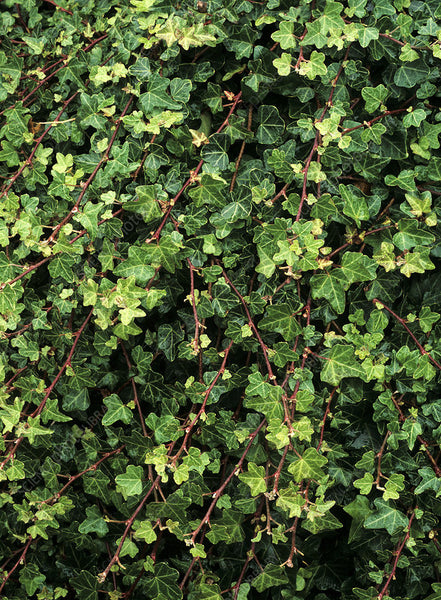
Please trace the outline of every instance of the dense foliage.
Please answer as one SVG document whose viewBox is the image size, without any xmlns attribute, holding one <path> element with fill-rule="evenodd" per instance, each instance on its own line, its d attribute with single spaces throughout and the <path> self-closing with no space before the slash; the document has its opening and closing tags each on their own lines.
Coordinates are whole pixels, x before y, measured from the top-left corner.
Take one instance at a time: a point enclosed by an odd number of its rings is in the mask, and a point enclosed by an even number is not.
<svg viewBox="0 0 441 600">
<path fill-rule="evenodd" d="M 3 0 L 1 8 L 0 93 L 0 418 L 2 429 L 0 468 L 0 595 L 6 599 L 38 598 L 189 600 L 249 599 L 322 600 L 440 599 L 441 429 L 441 324 L 440 315 L 441 113 L 441 11 L 439 0 L 267 0 L 181 0 L 58 0 Z"/>
</svg>

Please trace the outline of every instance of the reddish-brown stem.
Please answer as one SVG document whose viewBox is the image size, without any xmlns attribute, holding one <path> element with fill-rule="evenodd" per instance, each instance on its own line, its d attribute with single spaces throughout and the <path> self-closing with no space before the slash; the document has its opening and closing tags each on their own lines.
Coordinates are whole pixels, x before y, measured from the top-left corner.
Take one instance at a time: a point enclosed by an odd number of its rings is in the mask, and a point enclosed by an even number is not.
<svg viewBox="0 0 441 600">
<path fill-rule="evenodd" d="M 273 492 L 274 494 L 278 494 L 278 486 L 281 473 L 287 454 L 289 450 L 289 446 L 287 445 L 284 449 L 282 456 L 276 471 L 274 474 Z"/>
<path fill-rule="evenodd" d="M 25 271 L 11 280 L 7 282 L 0 284 L 0 291 L 7 285 L 11 285 L 17 281 L 21 279 L 31 272 L 53 259 L 55 255 L 50 255 L 52 256 L 47 257 L 25 269 Z M 67 243 L 72 244 L 86 234 L 88 230 L 82 230 L 73 238 Z M 114 212 L 110 218 L 114 218 L 124 210 L 122 208 Z M 98 222 L 98 226 L 104 223 L 110 219 L 104 219 Z"/>
<path fill-rule="evenodd" d="M 69 487 L 77 480 L 87 473 L 91 471 L 95 471 L 99 465 L 110 457 L 121 452 L 125 448 L 125 444 L 115 449 L 106 453 L 97 461 L 95 463 L 79 473 L 75 475 L 70 477 L 67 483 L 55 494 L 51 497 L 41 502 L 41 504 L 51 504 L 55 501 L 59 499 L 66 490 Z"/>
<path fill-rule="evenodd" d="M 62 12 L 64 12 L 70 15 L 73 15 L 73 12 L 64 8 L 57 4 L 52 0 L 43 0 L 46 2 L 51 4 L 61 11 Z"/>
<path fill-rule="evenodd" d="M 405 536 L 402 542 L 398 546 L 395 552 L 395 558 L 393 563 L 391 572 L 388 577 L 386 582 L 378 596 L 378 600 L 382 600 L 385 595 L 388 594 L 388 589 L 390 584 L 393 579 L 395 579 L 395 575 L 398 563 L 399 560 L 405 545 L 410 536 L 410 533 L 412 522 L 415 516 L 415 511 L 413 511 L 410 517 Z"/>
<path fill-rule="evenodd" d="M 172 210 L 177 201 L 188 186 L 197 180 L 197 176 L 203 164 L 203 160 L 200 160 L 194 171 L 190 171 L 190 176 L 174 198 L 170 202 L 169 206 L 158 228 L 151 238 L 146 239 L 146 243 L 150 243 L 154 240 L 158 240 L 162 230 L 169 218 Z M 239 92 L 235 97 L 234 101 L 227 116 L 215 133 L 219 133 L 228 125 L 229 119 L 235 110 L 241 98 L 242 92 Z"/>
<path fill-rule="evenodd" d="M 247 557 L 241 572 L 237 581 L 234 587 L 234 593 L 233 600 L 237 600 L 240 589 L 241 584 L 247 570 L 248 566 L 252 559 L 251 557 L 255 558 L 255 542 L 252 543 L 250 550 L 247 554 Z"/>
<path fill-rule="evenodd" d="M 411 331 L 403 318 L 402 318 L 393 311 L 384 303 L 380 300 L 374 297 L 373 304 L 378 303 L 382 305 L 384 309 L 392 315 L 404 328 L 415 343 L 423 356 L 426 355 L 431 362 L 441 371 L 441 364 L 436 361 L 429 352 L 427 352 L 417 339 L 415 335 Z"/>
<path fill-rule="evenodd" d="M 321 427 L 319 443 L 317 447 L 317 451 L 319 451 L 323 442 L 324 436 L 324 432 L 328 415 L 329 415 L 331 403 L 335 392 L 337 389 L 337 387 L 334 387 L 332 391 L 328 400 L 327 404 L 323 418 Z"/>
<path fill-rule="evenodd" d="M 421 435 L 417 435 L 417 439 L 423 447 L 435 473 L 439 477 L 441 477 L 441 470 L 438 466 L 437 462 L 430 452 L 428 448 L 429 444 Z M 404 394 L 397 400 L 395 399 L 393 394 L 392 396 L 392 400 L 396 408 L 399 413 L 399 418 L 400 422 L 404 423 L 406 421 L 406 417 L 398 404 L 404 395 Z"/>
<path fill-rule="evenodd" d="M 246 140 L 243 140 L 241 146 L 238 157 L 235 164 L 235 170 L 231 182 L 229 190 L 231 194 L 232 190 L 233 191 L 238 173 L 239 168 L 244 152 L 246 144 Z M 248 113 L 248 118 L 247 127 L 248 131 L 252 131 L 251 130 L 253 107 L 254 106 L 250 105 Z"/>
<path fill-rule="evenodd" d="M 383 441 L 380 449 L 376 456 L 377 460 L 377 476 L 375 482 L 374 480 L 374 485 L 378 486 L 380 483 L 380 479 L 382 475 L 381 470 L 381 465 L 382 459 L 386 446 L 389 435 L 390 436 L 391 432 L 388 430 L 385 437 Z"/>
<path fill-rule="evenodd" d="M 197 311 L 195 292 L 194 278 L 194 274 L 195 268 L 191 262 L 189 258 L 187 258 L 187 262 L 189 266 L 190 270 L 190 295 L 193 313 L 195 325 L 195 332 L 193 342 L 193 349 L 197 356 L 201 351 L 199 347 L 199 334 L 201 327 Z"/>
<path fill-rule="evenodd" d="M 245 449 L 241 457 L 230 474 L 213 494 L 213 499 L 209 507 L 197 528 L 191 533 L 191 541 L 194 545 L 197 535 L 205 524 L 209 523 L 210 517 L 218 501 L 226 487 L 233 478 L 237 471 L 241 469 L 247 455 L 255 438 L 266 422 L 264 418 L 259 425 L 249 436 L 250 440 Z"/>
<path fill-rule="evenodd" d="M 342 131 L 342 135 L 345 135 L 355 130 L 366 127 L 370 127 L 376 122 L 381 119 L 385 118 L 387 116 L 401 113 L 407 111 L 407 108 L 402 108 L 393 110 L 389 111 L 386 111 L 380 115 L 372 119 L 371 120 L 360 125 L 345 129 Z"/>
<path fill-rule="evenodd" d="M 299 207 L 296 217 L 296 221 L 300 220 L 304 202 L 305 202 L 307 195 L 307 188 L 308 172 L 313 158 L 319 146 L 320 138 L 320 131 L 317 131 L 313 145 L 302 172 L 304 173 L 302 191 Z M 351 45 L 349 44 L 339 69 L 331 85 L 332 85 L 330 94 L 322 113 L 316 123 L 317 124 L 322 122 L 328 110 L 332 105 L 332 100 L 339 79 L 343 71 L 345 63 L 348 57 Z"/>
<path fill-rule="evenodd" d="M 271 365 L 269 361 L 267 350 L 258 330 L 253 321 L 247 305 L 243 297 L 237 289 L 229 278 L 222 265 L 220 261 L 217 258 L 215 261 L 222 269 L 224 278 L 227 284 L 231 287 L 234 292 L 238 297 L 243 307 L 247 317 L 249 326 L 253 331 L 258 341 L 263 353 L 265 362 L 270 380 L 274 383 L 276 378 L 273 373 Z"/>
<path fill-rule="evenodd" d="M 27 96 L 20 100 L 23 104 L 33 95 L 44 85 L 58 72 L 66 67 L 68 63 L 67 56 L 62 59 L 65 63 L 65 64 L 55 71 L 46 77 L 32 90 L 31 90 Z M 94 46 L 104 39 L 108 37 L 108 34 L 104 34 L 104 35 L 88 44 L 85 48 L 82 49 L 83 52 L 86 52 L 93 48 Z M 4 112 L 12 108 L 14 108 L 15 104 L 8 107 L 0 112 L 0 116 L 4 114 Z"/>
<path fill-rule="evenodd" d="M 130 379 L 131 382 L 135 405 L 137 409 L 139 416 L 142 430 L 145 437 L 149 436 L 148 435 L 147 430 L 141 408 L 138 396 L 136 384 L 133 375 Z M 129 371 L 133 368 L 128 353 L 122 340 L 120 340 L 120 343 L 126 362 Z"/>
<path fill-rule="evenodd" d="M 101 167 L 109 158 L 110 151 L 114 143 L 123 118 L 131 104 L 134 96 L 131 95 L 120 116 L 117 120 L 115 129 L 105 152 L 103 156 L 85 183 L 77 200 L 69 213 L 54 229 L 52 233 L 47 240 L 47 243 L 53 242 L 61 228 L 70 221 L 73 216 L 77 213 L 82 200 L 90 185 Z"/>
<path fill-rule="evenodd" d="M 0 595 L 4 588 L 4 587 L 9 579 L 13 573 L 24 560 L 26 555 L 33 540 L 33 539 L 30 535 L 28 539 L 28 540 L 21 553 L 20 556 L 10 571 L 3 578 L 2 582 L 0 586 Z"/>
<path fill-rule="evenodd" d="M 334 250 L 329 254 L 326 255 L 326 258 L 330 258 L 346 248 L 354 244 L 356 242 L 353 240 L 349 241 L 351 242 L 346 243 Z M 364 237 L 377 233 L 383 230 L 388 229 L 394 226 L 395 225 L 391 224 L 389 225 L 383 226 L 367 232 L 364 232 Z"/>
<path fill-rule="evenodd" d="M 151 139 L 143 155 L 140 163 L 133 175 L 134 182 L 137 178 L 147 158 L 148 154 L 150 150 L 150 147 L 153 143 L 157 136 L 157 134 L 154 134 Z"/>
<path fill-rule="evenodd" d="M 297 515 L 294 520 L 293 526 L 290 528 L 291 534 L 291 546 L 290 553 L 287 560 L 286 560 L 284 564 L 289 567 L 291 568 L 294 566 L 292 561 L 294 556 L 298 551 L 296 547 L 296 534 L 299 518 Z"/>
<path fill-rule="evenodd" d="M 55 123 L 58 122 L 61 116 L 65 111 L 67 107 L 72 101 L 79 93 L 79 91 L 77 91 L 69 98 L 64 103 L 62 108 L 57 115 L 55 119 L 45 130 L 42 134 L 37 140 L 35 145 L 31 153 L 27 159 L 17 172 L 12 178 L 9 183 L 0 195 L 0 199 L 1 198 L 6 195 L 9 190 L 27 166 L 31 165 L 32 160 L 39 146 L 47 134 L 52 128 Z"/>
<path fill-rule="evenodd" d="M 169 218 L 174 205 L 188 186 L 196 181 L 196 178 L 203 164 L 203 160 L 200 160 L 195 170 L 191 172 L 190 176 L 173 199 L 169 201 L 169 205 L 159 226 L 151 238 L 146 239 L 145 243 L 149 243 L 154 240 L 158 240 L 162 230 Z"/>
<path fill-rule="evenodd" d="M 10 387 L 13 381 L 24 371 L 28 368 L 28 366 L 24 366 L 26 367 L 19 368 L 11 378 L 4 384 L 6 387 L 6 388 Z"/>
<path fill-rule="evenodd" d="M 39 69 L 40 72 L 45 73 L 64 61 L 65 59 L 66 58 L 62 58 L 60 59 L 54 63 L 43 68 Z M 21 80 L 33 77 L 30 75 L 24 75 L 19 79 Z M 13 107 L 8 107 L 11 108 Z"/>
<path fill-rule="evenodd" d="M 126 527 L 121 538 L 118 546 L 116 551 L 107 566 L 105 570 L 98 575 L 98 579 L 100 583 L 103 583 L 107 577 L 110 570 L 115 563 L 119 561 L 119 555 L 123 546 L 124 542 L 127 537 L 135 519 L 145 504 L 154 489 L 160 481 L 160 476 L 158 475 L 143 498 L 134 512 L 131 516 L 126 522 Z"/>
<path fill-rule="evenodd" d="M 45 396 L 33 413 L 29 417 L 34 418 L 42 412 L 47 400 L 61 377 L 66 369 L 70 364 L 81 335 L 85 328 L 93 313 L 94 308 L 92 308 L 76 334 L 74 341 L 67 358 L 57 375 L 50 385 L 46 390 Z M 0 464 L 0 470 L 2 470 L 9 460 L 13 457 L 24 438 L 21 436 L 15 440 L 12 448 L 5 459 Z"/>
<path fill-rule="evenodd" d="M 209 396 L 217 382 L 219 378 L 224 372 L 229 353 L 234 342 L 232 340 L 224 351 L 224 355 L 223 360 L 220 367 L 213 380 L 209 386 L 205 394 L 203 402 L 198 412 L 194 418 L 185 428 L 185 436 L 180 448 L 176 454 L 173 458 L 172 464 L 175 464 L 182 453 L 186 448 L 187 443 L 193 429 L 195 425 L 205 410 L 205 409 Z"/>
<path fill-rule="evenodd" d="M 420 191 L 428 191 L 432 194 L 439 196 L 441 196 L 441 192 L 431 189 L 427 188 L 424 186 L 419 185 L 417 188 Z"/>
<path fill-rule="evenodd" d="M 85 52 L 87 52 L 97 44 L 108 37 L 108 34 L 105 34 L 93 41 L 87 46 L 82 50 Z"/>
</svg>

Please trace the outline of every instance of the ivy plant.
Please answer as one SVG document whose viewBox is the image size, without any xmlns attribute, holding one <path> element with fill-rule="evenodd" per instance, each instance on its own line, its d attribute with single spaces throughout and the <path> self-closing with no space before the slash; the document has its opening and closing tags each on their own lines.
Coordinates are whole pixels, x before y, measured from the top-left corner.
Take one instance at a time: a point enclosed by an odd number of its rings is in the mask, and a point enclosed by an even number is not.
<svg viewBox="0 0 441 600">
<path fill-rule="evenodd" d="M 7 599 L 287 600 L 435 600 L 441 598 L 441 465 L 441 276 L 440 272 L 441 156 L 441 9 L 438 0 L 206 0 L 56 0 L 2 0 L 0 78 L 0 520 L 0 596 Z"/>
</svg>

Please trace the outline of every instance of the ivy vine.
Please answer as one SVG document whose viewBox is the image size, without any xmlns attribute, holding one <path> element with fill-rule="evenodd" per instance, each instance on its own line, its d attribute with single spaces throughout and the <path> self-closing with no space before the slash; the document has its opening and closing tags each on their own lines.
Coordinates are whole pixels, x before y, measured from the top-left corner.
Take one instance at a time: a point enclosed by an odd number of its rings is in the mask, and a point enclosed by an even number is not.
<svg viewBox="0 0 441 600">
<path fill-rule="evenodd" d="M 441 106 L 441 7 L 438 0 L 265 0 L 181 0 L 3 0 L 0 16 L 0 416 L 0 596 L 6 599 L 261 600 L 436 600 L 441 598 L 441 447 L 441 322 L 440 318 Z"/>
</svg>

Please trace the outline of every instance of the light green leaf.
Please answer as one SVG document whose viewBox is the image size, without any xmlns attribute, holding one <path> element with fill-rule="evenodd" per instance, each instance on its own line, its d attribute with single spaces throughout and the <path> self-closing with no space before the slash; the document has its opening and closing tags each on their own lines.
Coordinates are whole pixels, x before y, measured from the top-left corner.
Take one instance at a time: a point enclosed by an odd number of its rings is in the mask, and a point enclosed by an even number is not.
<svg viewBox="0 0 441 600">
<path fill-rule="evenodd" d="M 324 472 L 322 471 L 321 467 L 325 465 L 328 461 L 326 457 L 318 453 L 315 448 L 310 447 L 306 449 L 301 458 L 298 458 L 290 464 L 288 470 L 293 475 L 295 482 L 300 482 L 304 479 L 312 479 L 319 480 L 324 476 Z"/>
<path fill-rule="evenodd" d="M 324 364 L 320 375 L 321 380 L 334 386 L 338 386 L 343 378 L 352 377 L 358 377 L 364 380 L 364 372 L 362 367 L 357 361 L 354 354 L 354 350 L 353 346 L 340 344 L 335 344 L 330 351 L 323 352 Z"/>
<path fill-rule="evenodd" d="M 129 424 L 132 418 L 132 413 L 130 409 L 122 403 L 119 397 L 115 394 L 111 394 L 111 395 L 104 399 L 104 403 L 107 407 L 107 413 L 102 417 L 102 422 L 104 426 L 108 426 L 120 420 L 124 423 Z"/>
<path fill-rule="evenodd" d="M 386 87 L 382 84 L 375 87 L 366 87 L 362 89 L 362 96 L 365 101 L 365 110 L 370 113 L 376 111 L 379 106 L 384 102 L 388 95 L 388 91 Z"/>
<path fill-rule="evenodd" d="M 136 496 L 141 494 L 143 486 L 142 480 L 144 476 L 143 468 L 139 466 L 130 465 L 126 468 L 126 472 L 116 476 L 115 481 L 117 485 L 117 491 L 121 492 L 126 500 L 131 496 Z"/>
<path fill-rule="evenodd" d="M 257 466 L 255 463 L 251 462 L 248 465 L 248 471 L 239 474 L 238 476 L 240 480 L 247 484 L 250 488 L 252 496 L 257 496 L 262 493 L 266 492 L 267 487 L 265 479 L 265 470 L 263 466 Z"/>
</svg>

